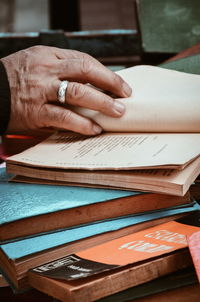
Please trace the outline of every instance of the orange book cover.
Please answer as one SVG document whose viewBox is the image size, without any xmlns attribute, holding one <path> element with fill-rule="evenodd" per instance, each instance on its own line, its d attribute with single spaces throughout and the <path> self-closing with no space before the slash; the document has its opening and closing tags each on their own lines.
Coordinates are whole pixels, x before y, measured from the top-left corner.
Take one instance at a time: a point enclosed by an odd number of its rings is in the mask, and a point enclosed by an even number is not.
<svg viewBox="0 0 200 302">
<path fill-rule="evenodd" d="M 176 221 L 172 221 L 129 235 L 125 236 L 91 248 L 86 249 L 75 254 L 72 254 L 62 258 L 35 268 L 32 271 L 40 274 L 58 279 L 74 280 L 117 268 L 142 261 L 155 258 L 162 255 L 187 247 L 187 243 L 186 236 L 191 234 L 199 230 L 199 227 L 185 224 Z"/>
</svg>

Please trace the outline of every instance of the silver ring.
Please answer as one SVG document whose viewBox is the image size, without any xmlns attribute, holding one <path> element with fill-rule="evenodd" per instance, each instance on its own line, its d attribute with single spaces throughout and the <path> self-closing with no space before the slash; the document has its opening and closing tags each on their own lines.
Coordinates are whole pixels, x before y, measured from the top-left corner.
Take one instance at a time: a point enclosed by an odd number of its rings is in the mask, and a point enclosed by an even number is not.
<svg viewBox="0 0 200 302">
<path fill-rule="evenodd" d="M 62 81 L 60 84 L 58 91 L 58 101 L 63 104 L 66 102 L 65 98 L 66 92 L 68 85 L 69 82 L 65 80 L 66 81 Z"/>
</svg>

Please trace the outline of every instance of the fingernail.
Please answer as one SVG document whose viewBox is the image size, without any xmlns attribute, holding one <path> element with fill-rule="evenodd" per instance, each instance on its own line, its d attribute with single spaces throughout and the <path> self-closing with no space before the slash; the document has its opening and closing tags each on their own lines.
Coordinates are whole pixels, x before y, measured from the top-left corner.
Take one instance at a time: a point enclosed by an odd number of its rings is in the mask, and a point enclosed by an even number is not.
<svg viewBox="0 0 200 302">
<path fill-rule="evenodd" d="M 123 84 L 123 92 L 125 93 L 126 97 L 129 97 L 131 95 L 132 91 L 131 87 L 125 82 Z"/>
<path fill-rule="evenodd" d="M 125 105 L 122 103 L 118 101 L 115 101 L 114 104 L 114 108 L 116 112 L 120 114 L 120 115 L 124 113 L 125 109 Z"/>
<path fill-rule="evenodd" d="M 102 128 L 100 126 L 96 125 L 94 125 L 93 128 L 94 133 L 98 134 L 102 132 Z"/>
</svg>

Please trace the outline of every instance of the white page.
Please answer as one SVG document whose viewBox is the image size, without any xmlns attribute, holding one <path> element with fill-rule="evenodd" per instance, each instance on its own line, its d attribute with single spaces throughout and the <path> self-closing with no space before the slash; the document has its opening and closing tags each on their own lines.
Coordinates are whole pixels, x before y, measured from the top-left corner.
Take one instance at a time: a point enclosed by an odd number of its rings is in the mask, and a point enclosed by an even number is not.
<svg viewBox="0 0 200 302">
<path fill-rule="evenodd" d="M 98 112 L 81 108 L 74 108 L 75 111 L 81 114 L 89 117 L 96 121 L 105 131 L 138 132 L 200 132 L 200 76 L 161 68 L 152 66 L 145 66 L 141 65 L 119 71 L 118 74 L 124 78 L 129 84 L 132 87 L 133 93 L 131 97 L 120 100 L 126 104 L 126 112 L 124 116 L 120 118 L 112 118 Z"/>
<path fill-rule="evenodd" d="M 68 134 L 63 132 L 55 134 L 43 142 L 17 155 L 10 157 L 8 161 L 24 163 L 44 167 L 52 167 L 74 169 L 124 169 L 153 167 L 166 166 L 177 167 L 177 165 L 183 165 L 196 157 L 200 154 L 200 134 L 133 134 L 129 133 L 117 134 L 105 134 L 94 137 L 87 137 L 76 134 Z"/>
</svg>

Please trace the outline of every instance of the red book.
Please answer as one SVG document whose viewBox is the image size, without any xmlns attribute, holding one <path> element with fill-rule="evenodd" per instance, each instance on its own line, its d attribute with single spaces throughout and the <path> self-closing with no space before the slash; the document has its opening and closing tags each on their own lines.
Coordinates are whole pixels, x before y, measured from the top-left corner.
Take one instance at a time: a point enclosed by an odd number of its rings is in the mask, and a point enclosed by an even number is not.
<svg viewBox="0 0 200 302">
<path fill-rule="evenodd" d="M 192 258 L 197 274 L 197 276 L 200 283 L 200 231 L 199 231 L 192 233 L 193 234 L 187 236 L 187 239 L 189 248 Z"/>
</svg>

